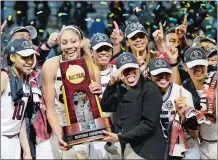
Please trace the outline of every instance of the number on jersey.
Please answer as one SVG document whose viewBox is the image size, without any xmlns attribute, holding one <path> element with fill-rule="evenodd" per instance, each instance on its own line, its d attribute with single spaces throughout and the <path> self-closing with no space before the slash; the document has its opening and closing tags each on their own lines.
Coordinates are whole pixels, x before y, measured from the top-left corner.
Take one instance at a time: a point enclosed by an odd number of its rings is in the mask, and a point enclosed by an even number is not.
<svg viewBox="0 0 218 160">
<path fill-rule="evenodd" d="M 24 110 L 25 103 L 22 99 L 20 102 L 16 103 L 14 103 L 14 108 L 15 106 L 14 111 L 14 113 L 12 119 L 15 120 L 13 119 L 20 120 L 22 119 L 22 117 Z"/>
</svg>

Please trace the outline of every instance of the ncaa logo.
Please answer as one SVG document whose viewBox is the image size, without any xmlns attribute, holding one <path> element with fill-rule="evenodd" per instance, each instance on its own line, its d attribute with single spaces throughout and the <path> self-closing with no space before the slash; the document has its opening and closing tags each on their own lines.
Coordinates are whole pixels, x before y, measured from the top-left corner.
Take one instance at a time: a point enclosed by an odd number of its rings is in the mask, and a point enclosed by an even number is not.
<svg viewBox="0 0 218 160">
<path fill-rule="evenodd" d="M 130 56 L 126 55 L 122 57 L 121 60 L 121 64 L 129 63 L 132 62 L 132 58 Z"/>
<path fill-rule="evenodd" d="M 165 67 L 167 66 L 167 64 L 164 60 L 160 59 L 155 62 L 155 66 L 156 68 Z"/>
<path fill-rule="evenodd" d="M 97 35 L 97 36 L 95 40 L 96 42 L 107 41 L 107 37 L 104 35 L 101 34 Z"/>
<path fill-rule="evenodd" d="M 136 30 L 140 30 L 144 27 L 138 22 L 134 24 L 131 24 L 130 29 L 132 31 Z"/>
<path fill-rule="evenodd" d="M 201 52 L 199 51 L 193 51 L 190 56 L 191 59 L 193 60 L 197 59 L 201 59 L 203 56 Z"/>
<path fill-rule="evenodd" d="M 26 49 L 27 49 L 31 48 L 32 50 L 32 46 L 29 41 L 25 41 L 22 43 L 22 47 Z"/>
</svg>

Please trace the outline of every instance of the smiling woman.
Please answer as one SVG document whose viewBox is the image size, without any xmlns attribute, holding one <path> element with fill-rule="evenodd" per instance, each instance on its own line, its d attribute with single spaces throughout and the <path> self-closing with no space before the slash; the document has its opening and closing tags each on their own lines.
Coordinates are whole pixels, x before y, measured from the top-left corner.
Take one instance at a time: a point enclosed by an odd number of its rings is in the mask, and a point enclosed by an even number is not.
<svg viewBox="0 0 218 160">
<path fill-rule="evenodd" d="M 75 158 L 77 157 L 72 157 L 73 152 L 75 152 L 75 149 L 82 150 L 89 156 L 89 152 L 85 149 L 89 144 L 84 145 L 87 146 L 84 148 L 83 144 L 75 146 L 71 148 L 67 147 L 67 143 L 63 141 L 62 136 L 63 135 L 62 131 L 62 127 L 67 126 L 67 119 L 65 109 L 64 111 L 63 97 L 61 89 L 63 85 L 61 78 L 61 74 L 59 64 L 64 61 L 68 61 L 78 59 L 84 57 L 89 71 L 90 79 L 94 81 L 89 85 L 91 93 L 96 94 L 101 94 L 101 87 L 99 83 L 100 81 L 100 73 L 97 67 L 93 63 L 91 57 L 89 57 L 88 53 L 84 51 L 83 46 L 83 34 L 80 29 L 76 26 L 66 26 L 61 30 L 60 35 L 60 44 L 62 52 L 62 55 L 54 57 L 48 60 L 44 63 L 43 70 L 42 75 L 43 73 L 43 91 L 47 112 L 46 112 L 49 123 L 53 131 L 54 136 L 49 140 L 45 143 L 37 146 L 36 149 L 36 158 L 43 158 L 47 157 L 53 159 L 58 159 L 62 158 L 62 153 L 72 156 L 70 158 Z M 55 142 L 58 145 L 51 145 L 49 141 Z M 59 151 L 56 153 L 52 152 L 52 150 Z M 42 148 L 48 148 L 45 150 Z"/>
</svg>

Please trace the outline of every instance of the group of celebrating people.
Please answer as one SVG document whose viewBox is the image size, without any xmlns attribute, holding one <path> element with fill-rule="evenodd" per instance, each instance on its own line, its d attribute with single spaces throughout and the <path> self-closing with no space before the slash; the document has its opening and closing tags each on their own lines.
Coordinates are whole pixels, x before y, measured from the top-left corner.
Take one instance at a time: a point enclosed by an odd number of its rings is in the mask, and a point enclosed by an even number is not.
<svg viewBox="0 0 218 160">
<path fill-rule="evenodd" d="M 215 40 L 200 35 L 195 38 L 192 44 L 188 44 L 186 40 L 187 16 L 184 16 L 184 22 L 178 26 L 164 32 L 161 22 L 158 29 L 152 35 L 158 51 L 154 51 L 149 48 L 149 36 L 142 24 L 135 22 L 127 25 L 124 34 L 114 20 L 114 28 L 110 38 L 104 33 L 96 33 L 88 40 L 78 26 L 72 25 L 62 27 L 60 33 L 52 33 L 47 41 L 37 47 L 32 44 L 32 40 L 38 36 L 35 28 L 31 26 L 22 26 L 13 28 L 8 34 L 8 44 L 4 51 L 7 58 L 7 66 L 1 68 L 1 159 L 8 159 L 129 159 L 217 159 L 216 88 L 217 82 L 217 49 Z M 63 94 L 61 88 L 63 84 L 61 77 L 60 63 L 74 59 L 84 58 L 92 81 L 89 85 L 90 92 L 100 98 L 101 108 L 105 117 L 110 117 L 113 124 L 113 132 L 104 131 L 105 138 L 76 145 L 70 146 L 64 141 L 62 127 L 67 126 L 67 117 L 64 109 Z M 62 54 L 45 60 L 50 51 L 55 45 L 60 45 Z M 125 41 L 125 52 L 122 48 L 123 41 Z M 2 33 L 5 24 L 5 22 L 0 29 Z"/>
</svg>

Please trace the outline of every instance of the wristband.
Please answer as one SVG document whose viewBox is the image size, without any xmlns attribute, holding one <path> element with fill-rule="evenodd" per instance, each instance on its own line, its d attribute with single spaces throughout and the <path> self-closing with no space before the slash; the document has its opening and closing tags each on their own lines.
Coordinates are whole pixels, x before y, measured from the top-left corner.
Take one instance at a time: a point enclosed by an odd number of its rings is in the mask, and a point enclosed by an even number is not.
<svg viewBox="0 0 218 160">
<path fill-rule="evenodd" d="M 172 67 L 174 67 L 178 65 L 178 62 L 174 63 L 169 65 Z"/>
</svg>

